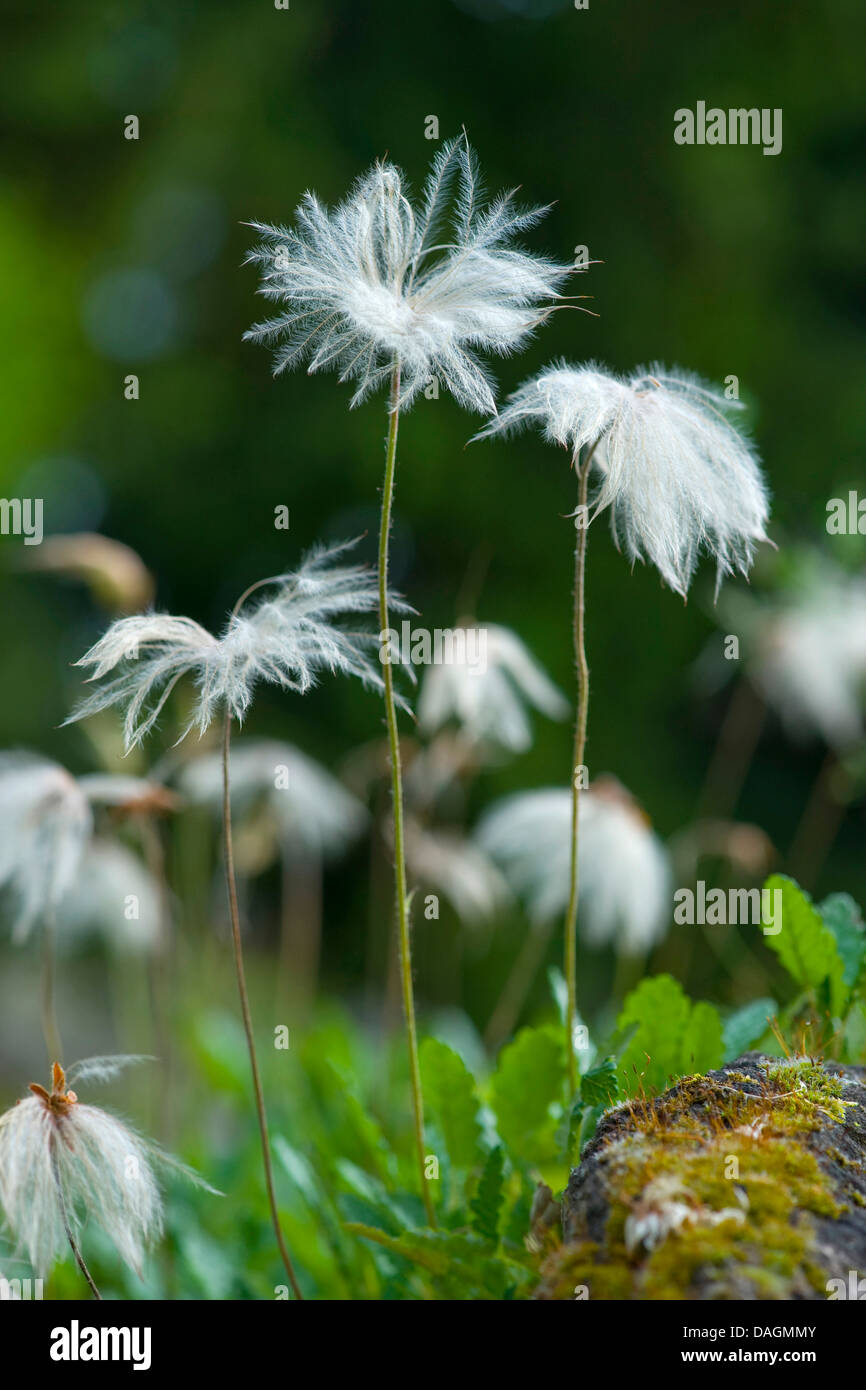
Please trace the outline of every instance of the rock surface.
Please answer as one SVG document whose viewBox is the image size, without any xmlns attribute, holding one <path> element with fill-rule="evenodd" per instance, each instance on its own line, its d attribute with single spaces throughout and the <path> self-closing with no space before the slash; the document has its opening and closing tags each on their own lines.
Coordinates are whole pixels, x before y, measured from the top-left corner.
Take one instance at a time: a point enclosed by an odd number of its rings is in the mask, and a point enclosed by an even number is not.
<svg viewBox="0 0 866 1390">
<path fill-rule="evenodd" d="M 748 1054 L 705 1076 L 686 1078 L 655 1100 L 636 1100 L 608 1111 L 570 1180 L 562 1201 L 562 1245 L 547 1257 L 536 1297 L 543 1299 L 820 1299 L 857 1296 L 857 1279 L 866 1278 L 866 1068 Z"/>
</svg>

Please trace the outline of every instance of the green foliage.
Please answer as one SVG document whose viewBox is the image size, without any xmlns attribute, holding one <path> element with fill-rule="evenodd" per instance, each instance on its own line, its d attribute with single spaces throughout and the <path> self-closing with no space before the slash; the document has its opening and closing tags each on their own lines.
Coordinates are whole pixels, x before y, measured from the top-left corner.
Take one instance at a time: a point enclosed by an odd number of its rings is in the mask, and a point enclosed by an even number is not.
<svg viewBox="0 0 866 1390">
<path fill-rule="evenodd" d="M 491 1103 L 496 1116 L 499 1134 L 512 1154 L 523 1162 L 539 1164 L 552 1161 L 557 1155 L 556 1130 L 562 1107 L 565 1080 L 564 1043 L 561 1029 L 542 1027 L 537 1029 L 526 1028 L 520 1031 L 514 1041 L 504 1048 L 490 1085 Z M 559 1116 L 552 1112 L 553 1105 L 559 1105 Z"/>
<path fill-rule="evenodd" d="M 580 1088 L 580 1099 L 586 1106 L 611 1105 L 618 1095 L 618 1084 L 616 1062 L 614 1058 L 609 1056 L 581 1077 Z"/>
<path fill-rule="evenodd" d="M 348 1227 L 355 1234 L 381 1245 L 391 1254 L 419 1269 L 432 1284 L 439 1298 L 456 1298 L 475 1301 L 503 1300 L 514 1297 L 519 1288 L 526 1288 L 531 1282 L 530 1272 L 515 1261 L 492 1257 L 488 1241 L 472 1233 L 456 1234 L 441 1232 L 411 1232 L 397 1238 L 388 1237 L 379 1231 L 359 1225 Z"/>
<path fill-rule="evenodd" d="M 442 1135 L 451 1164 L 457 1167 L 470 1168 L 479 1156 L 480 1129 L 478 1122 L 479 1101 L 473 1077 L 458 1054 L 445 1044 L 433 1038 L 426 1038 L 420 1048 L 420 1063 L 425 1105 L 431 1119 L 435 1121 Z"/>
<path fill-rule="evenodd" d="M 696 1072 L 704 1073 L 720 1065 L 723 1058 L 723 1030 L 721 1018 L 716 1007 L 704 1002 L 696 1002 L 692 1008 L 682 1039 L 680 1064 L 684 1073 Z"/>
<path fill-rule="evenodd" d="M 774 1000 L 770 998 L 760 998 L 745 1005 L 730 1015 L 723 1026 L 724 1061 L 733 1060 L 752 1048 L 769 1030 L 769 1022 L 779 1011 Z"/>
<path fill-rule="evenodd" d="M 778 931 L 764 936 L 768 946 L 774 951 L 792 979 L 805 990 L 813 993 L 824 988 L 830 1007 L 835 1014 L 841 1009 L 847 994 L 843 979 L 843 965 L 834 934 L 812 902 L 810 897 L 789 876 L 773 875 L 766 882 L 764 891 L 781 892 L 781 920 Z"/>
<path fill-rule="evenodd" d="M 502 1146 L 497 1144 L 489 1153 L 481 1176 L 476 1194 L 471 1201 L 472 1225 L 475 1232 L 495 1245 L 499 1238 L 499 1224 L 504 1197 L 504 1178 L 505 1156 Z"/>
<path fill-rule="evenodd" d="M 866 953 L 866 932 L 860 908 L 847 893 L 836 893 L 829 896 L 818 905 L 818 911 L 824 924 L 833 935 L 839 955 L 843 964 L 843 982 L 849 989 L 853 989 L 861 979 Z"/>
<path fill-rule="evenodd" d="M 709 1004 L 691 1002 L 677 981 L 664 974 L 643 981 L 626 999 L 618 1020 L 620 1029 L 636 1023 L 637 1028 L 621 1057 L 618 1070 L 620 1087 L 625 1095 L 633 1096 L 642 1089 L 648 1093 L 660 1092 L 671 1080 L 694 1071 L 705 1071 L 720 1064 L 723 1054 L 722 1027 L 718 1012 Z"/>
</svg>

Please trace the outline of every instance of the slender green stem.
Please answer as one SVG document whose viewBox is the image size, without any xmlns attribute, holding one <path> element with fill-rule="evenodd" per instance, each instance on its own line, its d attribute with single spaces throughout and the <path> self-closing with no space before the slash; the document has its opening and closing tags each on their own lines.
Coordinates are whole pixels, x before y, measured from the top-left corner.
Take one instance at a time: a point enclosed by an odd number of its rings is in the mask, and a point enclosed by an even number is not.
<svg viewBox="0 0 866 1390">
<path fill-rule="evenodd" d="M 62 1221 L 67 1238 L 75 1260 L 93 1295 L 96 1300 L 102 1301 L 102 1296 L 91 1275 L 74 1237 L 69 1220 L 63 1190 L 56 1164 L 52 1155 L 51 1165 Z"/>
<path fill-rule="evenodd" d="M 571 782 L 571 843 L 569 896 L 565 922 L 564 953 L 564 970 L 567 986 L 567 1058 L 569 1086 L 573 1095 L 577 1091 L 578 1071 L 575 1049 L 577 965 L 577 930 L 579 883 L 578 857 L 580 796 L 586 743 L 589 695 L 589 672 L 585 648 L 585 563 L 588 527 L 588 483 L 594 445 L 589 449 L 581 467 L 576 454 L 574 464 L 579 480 L 579 506 L 576 514 L 577 536 L 575 551 L 575 570 L 573 624 L 574 651 L 578 691 Z"/>
<path fill-rule="evenodd" d="M 223 803 L 225 846 L 225 867 L 236 973 L 244 1028 L 249 1054 L 260 1136 L 265 1182 L 273 1227 L 279 1248 L 295 1298 L 301 1301 L 303 1297 L 280 1225 L 275 1192 L 266 1113 L 258 1063 L 244 965 L 237 895 L 232 836 L 229 768 L 232 712 L 226 710 L 223 744 Z"/>
<path fill-rule="evenodd" d="M 145 814 L 137 818 L 139 837 L 147 864 L 158 890 L 158 916 L 156 945 L 149 958 L 149 980 L 155 1050 L 160 1059 L 157 1083 L 157 1124 L 161 1138 L 167 1142 L 170 1128 L 173 1063 L 171 1017 L 171 962 L 170 958 L 171 916 L 170 893 L 167 880 L 165 851 L 159 826 L 153 816 Z"/>
<path fill-rule="evenodd" d="M 46 913 L 43 926 L 41 985 L 42 1025 L 44 1039 L 50 1063 L 63 1062 L 62 1045 L 57 1022 L 55 1000 L 55 957 L 56 929 L 53 908 Z"/>
<path fill-rule="evenodd" d="M 424 1146 L 424 1119 L 413 986 L 409 910 L 405 857 L 403 801 L 400 746 L 395 704 L 392 666 L 387 659 L 383 663 L 384 696 L 390 756 L 393 812 L 395 873 L 402 992 L 409 1057 L 415 1138 L 422 1195 L 429 1226 L 436 1228 L 435 1214 L 426 1174 Z M 385 469 L 382 497 L 378 557 L 379 619 L 382 635 L 389 631 L 388 596 L 388 568 L 389 540 L 394 489 L 399 412 L 400 367 L 397 361 L 392 371 Z"/>
</svg>

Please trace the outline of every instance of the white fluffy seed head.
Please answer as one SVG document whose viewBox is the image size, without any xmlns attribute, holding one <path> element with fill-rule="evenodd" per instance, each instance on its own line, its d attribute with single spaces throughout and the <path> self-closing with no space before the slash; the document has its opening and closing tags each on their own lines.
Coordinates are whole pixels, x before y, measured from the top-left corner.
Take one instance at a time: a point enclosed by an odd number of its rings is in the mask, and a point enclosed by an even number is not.
<svg viewBox="0 0 866 1390">
<path fill-rule="evenodd" d="M 268 597 L 255 598 L 229 620 L 219 639 L 188 618 L 154 614 L 118 620 L 76 664 L 92 668 L 91 681 L 98 682 L 119 667 L 119 672 L 84 700 L 66 722 L 71 722 L 112 706 L 123 707 L 126 748 L 139 744 L 155 726 L 169 696 L 182 676 L 192 675 L 198 689 L 192 713 L 181 739 L 195 726 L 203 734 L 220 710 L 227 709 L 241 723 L 260 680 L 297 693 L 304 693 L 317 683 L 322 671 L 356 676 L 367 686 L 381 687 L 382 675 L 374 657 L 378 644 L 374 634 L 344 628 L 335 619 L 376 610 L 378 599 L 375 576 L 365 567 L 334 563 L 350 546 L 343 544 L 309 553 L 298 571 L 273 579 Z M 398 611 L 405 606 L 392 597 L 391 603 Z"/>
<path fill-rule="evenodd" d="M 76 781 L 62 766 L 39 756 L 20 751 L 0 754 L 0 888 L 7 888 L 15 909 L 13 940 L 24 940 L 36 922 L 54 912 L 75 879 L 92 832 L 92 817 L 87 799 Z"/>
<path fill-rule="evenodd" d="M 862 741 L 866 727 L 866 583 L 861 576 L 848 574 L 822 559 L 812 568 L 808 582 L 795 592 L 775 598 L 759 599 L 738 592 L 721 610 L 734 631 L 743 633 L 748 676 L 768 704 L 775 710 L 791 737 L 802 741 L 816 736 L 841 753 Z M 811 555 L 801 557 L 804 570 L 812 564 Z"/>
<path fill-rule="evenodd" d="M 167 1163 L 199 1182 L 198 1177 L 108 1112 L 79 1101 L 74 1091 L 67 1090 L 67 1079 L 61 1067 L 55 1063 L 51 1091 L 33 1084 L 30 1095 L 0 1117 L 0 1202 L 7 1225 L 19 1251 L 26 1254 L 38 1276 L 44 1277 L 69 1248 L 64 1218 L 80 1248 L 81 1233 L 88 1221 L 99 1224 L 114 1244 L 124 1262 L 141 1275 L 144 1253 L 162 1233 L 163 1206 L 153 1167 Z M 97 1078 L 111 1076 L 119 1063 L 138 1059 L 114 1059 L 115 1066 L 105 1065 L 112 1059 L 97 1059 L 101 1064 L 90 1073 Z"/>
<path fill-rule="evenodd" d="M 755 544 L 765 539 L 769 509 L 767 489 L 752 445 L 731 420 L 740 403 L 727 400 L 696 376 L 656 364 L 620 378 L 593 364 L 575 368 L 560 362 L 519 387 L 500 414 L 476 438 L 535 424 L 547 439 L 569 449 L 572 454 L 592 448 L 592 469 L 598 485 L 593 499 L 592 516 L 609 507 L 615 538 L 631 560 L 651 560 L 671 588 L 685 596 L 701 552 L 711 554 L 717 565 L 717 590 L 723 576 L 737 570 L 746 575 L 752 564 Z"/>
<path fill-rule="evenodd" d="M 545 210 L 517 208 L 512 193 L 502 194 L 484 208 L 476 158 L 464 136 L 444 144 L 432 164 L 420 207 L 411 204 L 401 171 L 387 163 L 378 163 L 357 182 L 345 201 L 330 211 L 309 191 L 297 211 L 293 229 L 252 222 L 264 240 L 247 258 L 262 269 L 261 294 L 284 307 L 282 312 L 248 330 L 247 339 L 279 345 L 275 357 L 276 373 L 306 360 L 310 373 L 331 366 L 343 380 L 357 380 L 353 406 L 386 381 L 397 361 L 401 370 L 400 405 L 408 405 L 434 376 L 466 407 L 488 413 L 495 409 L 492 385 L 477 352 L 506 355 L 518 347 L 547 313 L 570 268 L 514 248 L 514 238 L 537 221 Z"/>
<path fill-rule="evenodd" d="M 434 890 L 448 901 L 461 922 L 470 927 L 476 927 L 488 922 L 507 906 L 511 896 L 503 874 L 480 844 L 452 830 L 429 829 L 410 817 L 406 826 L 406 855 L 413 877 L 426 888 Z"/>
<path fill-rule="evenodd" d="M 641 954 L 663 937 L 671 918 L 671 875 L 667 852 L 635 801 L 613 777 L 599 777 L 580 797 L 578 853 L 580 893 L 578 929 L 586 942 L 600 946 L 612 943 L 621 954 Z M 564 913 L 569 898 L 571 841 L 571 793 L 559 788 L 517 794 L 490 808 L 477 831 L 480 843 L 502 867 L 515 892 L 525 901 L 531 920 L 539 926 Z"/>
<path fill-rule="evenodd" d="M 290 744 L 274 740 L 245 739 L 230 752 L 230 780 L 233 811 L 240 817 L 251 816 L 264 807 L 278 841 L 289 851 L 306 851 L 327 859 L 340 853 L 365 829 L 369 818 L 365 807 L 327 769 Z M 216 754 L 207 754 L 189 761 L 178 778 L 178 785 L 189 801 L 205 805 L 215 814 L 222 816 L 222 758 Z"/>
<path fill-rule="evenodd" d="M 143 860 L 124 844 L 114 840 L 96 836 L 87 848 L 74 882 L 65 894 L 57 912 L 58 945 L 63 949 L 76 946 L 96 936 L 112 951 L 120 955 L 136 955 L 157 951 L 161 939 L 163 906 L 160 885 Z"/>
<path fill-rule="evenodd" d="M 508 628 L 485 623 L 467 631 L 467 641 L 455 650 L 461 658 L 428 667 L 422 686 L 418 708 L 419 727 L 423 733 L 435 733 L 452 718 L 456 720 L 464 737 L 479 751 L 504 750 L 515 754 L 527 750 L 532 743 L 532 729 L 527 713 L 528 705 L 557 720 L 567 717 L 569 704 L 518 636 Z"/>
</svg>

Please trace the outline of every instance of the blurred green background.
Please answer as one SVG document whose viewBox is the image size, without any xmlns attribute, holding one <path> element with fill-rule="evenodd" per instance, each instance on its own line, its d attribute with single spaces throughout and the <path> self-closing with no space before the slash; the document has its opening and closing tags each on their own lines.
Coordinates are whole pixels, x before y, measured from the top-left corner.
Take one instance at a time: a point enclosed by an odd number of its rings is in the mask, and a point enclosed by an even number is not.
<svg viewBox="0 0 866 1390">
<path fill-rule="evenodd" d="M 492 190 L 520 183 L 525 200 L 555 204 L 528 244 L 563 260 L 582 244 L 598 262 L 575 286 L 598 317 L 558 313 L 519 358 L 495 365 L 503 393 L 552 358 L 597 359 L 620 371 L 655 359 L 693 369 L 717 384 L 736 374 L 774 495 L 772 535 L 782 550 L 812 540 L 857 569 L 863 540 L 826 537 L 825 502 L 863 483 L 866 317 L 864 13 L 860 0 L 808 6 L 595 0 L 582 12 L 565 0 L 453 0 L 305 3 L 98 3 L 82 0 L 63 12 L 4 4 L 7 79 L 0 90 L 4 182 L 0 211 L 5 407 L 0 415 L 0 495 L 44 497 L 46 532 L 99 531 L 133 547 L 157 577 L 157 605 L 216 626 L 250 580 L 292 566 L 313 540 L 375 532 L 384 434 L 383 400 L 348 411 L 349 391 L 332 376 L 271 378 L 267 353 L 240 340 L 262 311 L 254 270 L 241 264 L 252 237 L 244 221 L 287 222 L 307 186 L 332 204 L 376 157 L 387 153 L 418 186 L 432 153 L 424 122 L 435 114 L 443 139 L 466 126 Z M 563 689 L 571 692 L 570 600 L 575 490 L 564 458 L 533 436 L 464 448 L 478 424 L 445 396 L 419 402 L 402 422 L 392 575 L 431 627 L 449 625 L 470 566 L 487 566 L 477 617 L 513 626 Z M 589 544 L 590 768 L 617 774 L 667 837 L 691 819 L 730 692 L 702 696 L 693 669 L 714 632 L 711 567 L 704 565 L 685 608 L 649 568 L 631 571 L 599 523 Z M 81 585 L 22 572 L 20 542 L 0 539 L 1 746 L 38 749 L 80 773 L 96 765 L 86 731 L 58 728 L 80 688 L 73 662 L 107 621 Z M 481 1027 L 521 938 L 519 921 L 461 947 L 455 922 L 418 928 L 418 989 L 422 1011 L 460 1006 Z M 378 701 L 334 682 L 300 702 L 263 689 L 247 730 L 290 739 L 332 768 L 382 728 Z M 771 718 L 748 775 L 737 817 L 760 825 L 783 854 L 825 754 L 820 743 L 793 745 Z M 366 970 L 367 858 L 363 850 L 325 881 L 324 988 L 345 1003 L 358 1000 Z M 696 104 L 783 109 L 785 145 L 777 158 L 753 147 L 685 148 L 673 143 L 674 110 Z M 42 1056 L 37 1023 L 26 1002 L 34 959 L 4 948 L 0 1059 L 13 1095 L 24 1064 Z M 538 718 L 535 748 L 476 783 L 469 818 L 498 793 L 566 781 L 571 731 Z M 814 888 L 866 897 L 863 803 L 854 800 Z M 107 1050 L 120 1039 L 102 1003 L 85 1019 L 60 998 L 72 1052 Z M 712 955 L 688 953 L 691 992 L 734 1002 Z M 598 1011 L 609 987 L 610 961 L 587 965 L 585 1008 Z M 204 929 L 210 905 L 185 902 L 179 919 Z M 290 532 L 274 531 L 276 505 L 290 507 Z M 126 374 L 140 376 L 140 400 L 123 399 Z M 250 945 L 268 952 L 267 910 Z M 75 966 L 81 997 L 98 964 Z M 671 937 L 663 963 L 676 972 L 680 942 Z M 123 138 L 127 115 L 139 116 L 140 139 Z M 198 947 L 187 945 L 186 968 L 195 972 Z M 231 978 L 219 985 L 231 1010 Z"/>
</svg>

